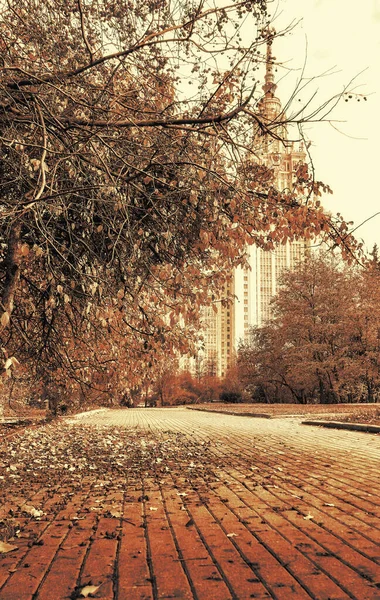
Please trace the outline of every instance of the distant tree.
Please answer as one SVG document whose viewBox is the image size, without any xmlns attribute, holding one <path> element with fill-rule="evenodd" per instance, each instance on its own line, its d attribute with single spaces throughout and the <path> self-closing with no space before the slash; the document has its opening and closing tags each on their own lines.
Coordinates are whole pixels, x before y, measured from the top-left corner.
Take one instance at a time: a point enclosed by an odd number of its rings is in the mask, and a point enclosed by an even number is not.
<svg viewBox="0 0 380 600">
<path fill-rule="evenodd" d="M 368 401 L 374 384 L 375 372 L 377 382 L 379 373 L 378 362 L 374 357 L 378 346 L 377 329 L 375 339 L 369 335 L 374 329 L 369 323 L 379 323 L 379 314 L 370 301 L 371 294 L 366 272 L 350 269 L 329 255 L 311 255 L 294 270 L 283 275 L 279 292 L 273 301 L 274 319 L 264 327 L 253 332 L 251 341 L 241 346 L 238 362 L 244 381 L 255 387 L 255 392 L 270 401 L 286 401 L 331 403 L 361 399 L 364 382 L 369 390 Z M 372 286 L 378 290 L 378 281 L 370 276 Z"/>
<path fill-rule="evenodd" d="M 283 276 L 281 288 L 273 303 L 274 315 L 279 318 L 283 339 L 288 346 L 286 354 L 292 361 L 292 379 L 297 382 L 305 381 L 305 376 L 317 386 L 319 399 L 322 404 L 341 401 L 341 386 L 340 373 L 342 365 L 347 360 L 346 353 L 349 340 L 348 319 L 353 302 L 353 275 L 333 257 L 320 255 L 310 257 L 298 266 L 294 272 L 288 272 Z"/>
<path fill-rule="evenodd" d="M 225 397 L 233 397 L 238 398 L 239 402 L 244 400 L 249 399 L 249 395 L 244 394 L 244 388 L 242 384 L 240 371 L 235 363 L 228 368 L 226 373 L 224 377 L 221 382 L 220 398 Z"/>
<path fill-rule="evenodd" d="M 158 405 L 163 406 L 172 404 L 178 392 L 178 360 L 171 356 L 165 356 L 156 365 L 154 371 L 150 369 L 152 396 L 154 398 Z"/>
<path fill-rule="evenodd" d="M 373 246 L 372 250 L 369 254 L 369 258 L 368 262 L 367 267 L 370 271 L 373 270 L 380 270 L 380 261 L 378 245 L 375 243 Z"/>
<path fill-rule="evenodd" d="M 283 348 L 283 344 L 280 340 L 280 334 L 277 327 L 273 323 L 259 328 L 252 328 L 248 340 L 239 345 L 237 367 L 242 387 L 252 400 L 257 402 L 272 403 L 294 402 L 305 403 L 307 398 L 303 386 L 299 390 L 290 379 L 290 366 Z"/>
<path fill-rule="evenodd" d="M 242 395 L 240 392 L 232 391 L 222 391 L 219 396 L 221 402 L 234 404 L 242 402 Z"/>
<path fill-rule="evenodd" d="M 350 315 L 350 344 L 349 351 L 351 362 L 350 371 L 345 375 L 356 392 L 356 398 L 371 402 L 379 401 L 380 383 L 380 270 L 376 246 L 370 259 L 356 281 L 353 296 L 356 301 Z M 363 389 L 357 391 L 359 381 Z"/>
<path fill-rule="evenodd" d="M 205 403 L 214 401 L 218 400 L 220 393 L 222 389 L 222 381 L 214 372 L 210 374 L 206 374 L 199 382 L 198 387 L 198 395 L 199 401 Z"/>
</svg>

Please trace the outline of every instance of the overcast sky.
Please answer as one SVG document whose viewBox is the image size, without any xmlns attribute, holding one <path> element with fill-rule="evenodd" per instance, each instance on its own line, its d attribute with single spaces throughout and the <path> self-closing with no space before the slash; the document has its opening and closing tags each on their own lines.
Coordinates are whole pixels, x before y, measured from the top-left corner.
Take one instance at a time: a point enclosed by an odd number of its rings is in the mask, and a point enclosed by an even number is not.
<svg viewBox="0 0 380 600">
<path fill-rule="evenodd" d="M 380 158 L 378 150 L 380 139 L 380 0 L 365 0 L 360 4 L 343 0 L 278 0 L 277 4 L 271 3 L 272 13 L 276 12 L 275 26 L 278 32 L 285 25 L 300 21 L 290 34 L 274 42 L 273 52 L 278 61 L 284 63 L 284 67 L 278 70 L 277 75 L 280 80 L 278 95 L 284 104 L 292 91 L 306 59 L 306 77 L 311 77 L 331 70 L 331 74 L 312 82 L 299 94 L 300 104 L 306 102 L 317 87 L 320 103 L 340 91 L 354 79 L 350 87 L 358 94 L 346 102 L 342 101 L 328 118 L 333 122 L 318 123 L 307 126 L 306 134 L 312 142 L 311 149 L 317 178 L 330 185 L 334 192 L 333 196 L 324 199 L 324 205 L 334 213 L 339 212 L 348 220 L 353 220 L 356 227 L 363 221 L 371 219 L 357 229 L 356 236 L 363 239 L 369 251 L 376 241 L 380 247 L 380 214 L 370 219 L 380 208 L 379 188 Z"/>
</svg>

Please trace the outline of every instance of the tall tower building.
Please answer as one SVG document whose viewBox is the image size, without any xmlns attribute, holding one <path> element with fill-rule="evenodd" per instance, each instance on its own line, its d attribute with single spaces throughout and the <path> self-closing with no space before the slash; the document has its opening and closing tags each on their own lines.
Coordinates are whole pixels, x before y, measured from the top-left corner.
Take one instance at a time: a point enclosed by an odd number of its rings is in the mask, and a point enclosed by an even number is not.
<svg viewBox="0 0 380 600">
<path fill-rule="evenodd" d="M 278 246 L 273 251 L 266 251 L 254 246 L 248 247 L 249 269 L 238 269 L 235 274 L 235 294 L 237 298 L 235 309 L 235 330 L 236 342 L 240 339 L 247 339 L 250 327 L 262 325 L 272 317 L 270 302 L 278 290 L 279 278 L 284 269 L 293 269 L 299 261 L 303 260 L 310 244 L 304 240 L 297 240 Z M 274 81 L 272 47 L 273 37 L 269 36 L 267 44 L 266 69 L 265 78 L 263 87 L 264 95 L 260 103 L 260 116 L 264 123 L 270 129 L 275 128 L 273 137 L 269 134 L 264 135 L 259 151 L 260 162 L 274 171 L 274 183 L 278 190 L 292 189 L 296 169 L 299 163 L 305 161 L 306 157 L 303 142 L 295 142 L 289 141 L 285 115 L 279 98 L 275 95 L 277 87 Z"/>
<path fill-rule="evenodd" d="M 261 326 L 271 318 L 271 300 L 278 290 L 279 278 L 284 269 L 293 269 L 298 262 L 303 260 L 310 245 L 304 240 L 297 240 L 281 245 L 270 251 L 265 251 L 255 246 L 247 248 L 249 269 L 236 269 L 233 274 L 228 292 L 235 296 L 235 301 L 227 307 L 218 302 L 216 311 L 209 308 L 205 311 L 203 322 L 204 334 L 203 358 L 209 366 L 208 373 L 223 377 L 234 360 L 234 353 L 240 339 L 248 339 L 250 326 Z M 267 45 L 266 70 L 263 88 L 264 94 L 260 104 L 260 116 L 263 122 L 274 135 L 264 134 L 257 152 L 260 163 L 274 170 L 274 184 L 278 190 L 291 189 L 298 164 L 305 161 L 306 155 L 302 142 L 289 141 L 285 115 L 279 98 L 275 95 L 277 87 L 274 81 L 272 47 L 273 36 L 269 35 Z"/>
</svg>

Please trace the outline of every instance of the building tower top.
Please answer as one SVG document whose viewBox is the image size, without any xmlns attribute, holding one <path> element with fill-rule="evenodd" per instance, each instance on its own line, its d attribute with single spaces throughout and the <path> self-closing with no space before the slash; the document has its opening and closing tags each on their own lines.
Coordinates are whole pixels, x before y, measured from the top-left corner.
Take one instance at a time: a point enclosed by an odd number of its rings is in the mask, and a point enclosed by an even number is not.
<svg viewBox="0 0 380 600">
<path fill-rule="evenodd" d="M 273 39 L 275 35 L 275 30 L 272 28 L 268 28 L 267 37 L 266 62 L 266 67 L 265 82 L 262 86 L 266 96 L 269 94 L 273 97 L 276 90 L 277 86 L 274 81 L 273 67 L 273 63 L 275 59 L 272 54 L 272 49 Z"/>
<path fill-rule="evenodd" d="M 266 70 L 264 83 L 262 87 L 264 92 L 264 96 L 260 103 L 260 112 L 262 116 L 268 122 L 272 122 L 279 116 L 282 111 L 281 101 L 275 96 L 277 86 L 274 79 L 274 71 L 273 67 L 275 59 L 272 53 L 272 44 L 276 33 L 273 28 L 268 28 L 266 33 L 267 37 L 266 62 Z"/>
</svg>

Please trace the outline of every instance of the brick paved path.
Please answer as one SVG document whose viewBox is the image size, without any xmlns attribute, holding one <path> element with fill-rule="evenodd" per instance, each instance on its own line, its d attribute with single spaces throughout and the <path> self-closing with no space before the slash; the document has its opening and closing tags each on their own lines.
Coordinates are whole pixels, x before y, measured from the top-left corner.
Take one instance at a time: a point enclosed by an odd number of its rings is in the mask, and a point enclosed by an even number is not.
<svg viewBox="0 0 380 600">
<path fill-rule="evenodd" d="M 23 481 L 12 484 L 10 466 L 4 467 L 5 503 L 0 510 L 0 520 L 17 519 L 17 533 L 7 541 L 17 548 L 0 556 L 0 600 L 53 600 L 78 598 L 94 590 L 91 597 L 120 600 L 187 599 L 216 600 L 260 598 L 334 600 L 352 599 L 365 600 L 380 599 L 380 468 L 380 437 L 368 434 L 311 428 L 289 419 L 264 420 L 205 413 L 180 409 L 143 409 L 102 411 L 48 427 L 49 436 L 59 438 L 59 447 L 64 448 L 72 474 L 66 473 L 58 482 L 44 478 L 48 464 L 40 474 L 23 472 Z M 84 443 L 90 458 L 85 469 L 79 470 Z M 72 468 L 70 461 L 73 434 L 79 445 Z M 31 505 L 44 516 L 34 516 L 24 508 Z M 112 439 L 107 432 L 117 432 Z"/>
</svg>

